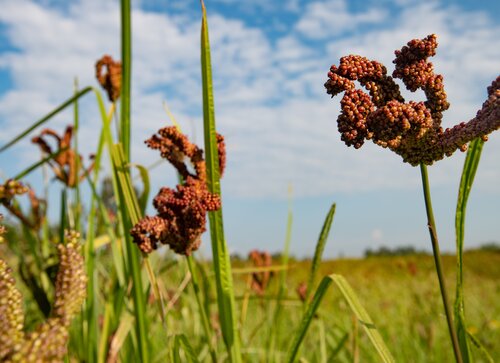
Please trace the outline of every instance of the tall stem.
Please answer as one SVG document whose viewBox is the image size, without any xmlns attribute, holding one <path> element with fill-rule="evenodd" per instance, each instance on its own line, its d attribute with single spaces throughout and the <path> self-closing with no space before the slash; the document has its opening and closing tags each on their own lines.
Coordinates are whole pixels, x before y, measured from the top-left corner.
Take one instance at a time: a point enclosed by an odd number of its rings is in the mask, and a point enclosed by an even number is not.
<svg viewBox="0 0 500 363">
<path fill-rule="evenodd" d="M 457 336 L 452 319 L 452 314 L 449 303 L 442 266 L 439 245 L 433 213 L 430 191 L 426 165 L 420 164 L 421 175 L 428 222 L 428 226 L 433 250 L 433 254 L 440 287 L 440 290 L 443 302 L 446 317 L 455 357 L 457 363 L 461 363 L 463 362 Z"/>
<path fill-rule="evenodd" d="M 122 143 L 125 156 L 127 162 L 130 161 L 130 111 L 131 85 L 131 63 L 132 59 L 131 32 L 131 0 L 121 0 L 121 48 L 122 58 L 121 56 L 122 65 L 121 98 L 120 143 Z"/>
</svg>

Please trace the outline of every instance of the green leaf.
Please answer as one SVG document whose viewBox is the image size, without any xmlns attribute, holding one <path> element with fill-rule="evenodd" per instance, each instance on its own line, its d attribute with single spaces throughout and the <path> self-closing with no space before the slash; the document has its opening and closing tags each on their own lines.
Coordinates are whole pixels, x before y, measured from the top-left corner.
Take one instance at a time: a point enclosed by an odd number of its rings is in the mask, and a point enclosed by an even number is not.
<svg viewBox="0 0 500 363">
<path fill-rule="evenodd" d="M 177 352 L 182 346 L 182 348 L 186 354 L 186 357 L 189 362 L 194 363 L 199 363 L 197 356 L 185 335 L 181 334 L 182 335 L 176 335 L 175 338 L 174 347 L 175 345 Z"/>
<path fill-rule="evenodd" d="M 55 158 L 60 154 L 68 150 L 68 148 L 63 148 L 51 154 L 50 154 L 44 158 L 30 166 L 21 172 L 19 173 L 14 177 L 11 179 L 18 180 L 19 180 L 25 177 L 33 171 L 44 164 Z"/>
<path fill-rule="evenodd" d="M 146 209 L 150 191 L 150 184 L 149 173 L 147 168 L 141 165 L 137 164 L 133 164 L 131 165 L 135 167 L 138 169 L 140 178 L 141 178 L 143 185 L 143 189 L 138 201 L 140 207 L 140 211 L 142 215 L 144 215 Z"/>
<path fill-rule="evenodd" d="M 494 363 L 494 359 L 492 357 L 484 347 L 481 343 L 472 333 L 468 332 L 467 333 L 467 334 L 470 340 L 473 344 L 481 353 L 485 359 L 488 363 Z"/>
<path fill-rule="evenodd" d="M 217 211 L 209 212 L 209 216 L 213 261 L 215 272 L 217 291 L 217 298 L 222 334 L 231 362 L 241 362 L 241 356 L 237 322 L 235 310 L 235 303 L 230 261 L 224 235 L 222 208 Z M 210 50 L 206 10 L 202 0 L 201 56 L 203 108 L 204 123 L 205 157 L 207 172 L 207 185 L 210 193 L 221 195 L 219 161 L 216 134 L 214 103 Z"/>
<path fill-rule="evenodd" d="M 310 277 L 307 285 L 306 302 L 309 301 L 309 297 L 313 288 L 318 269 L 321 262 L 322 255 L 328 238 L 331 227 L 335 213 L 336 207 L 335 202 L 331 207 L 326 217 L 319 237 L 317 242 L 314 256 L 312 261 Z"/>
<path fill-rule="evenodd" d="M 396 362 L 395 361 L 372 320 L 360 302 L 357 296 L 347 281 L 341 275 L 333 274 L 323 278 L 308 308 L 305 313 L 301 324 L 298 329 L 290 349 L 287 356 L 286 362 L 293 363 L 296 359 L 297 354 L 301 344 L 306 334 L 310 324 L 323 298 L 332 282 L 334 282 L 348 303 L 348 304 L 365 331 L 374 347 L 379 355 L 381 362 L 388 363 Z"/>
<path fill-rule="evenodd" d="M 92 90 L 92 87 L 86 87 L 67 100 L 59 106 L 45 116 L 41 119 L 33 124 L 9 142 L 0 148 L 0 153 L 4 151 L 28 135 L 32 131 L 46 122 L 61 111 L 63 110 L 85 94 Z"/>
<path fill-rule="evenodd" d="M 466 207 L 470 192 L 478 166 L 484 142 L 479 138 L 470 143 L 464 164 L 460 183 L 456 209 L 455 222 L 457 257 L 457 272 L 456 295 L 454 307 L 455 322 L 460 349 L 462 354 L 463 362 L 466 363 L 471 362 L 472 358 L 468 341 L 468 336 L 466 328 L 465 313 L 465 307 L 463 287 L 463 253 L 465 226 Z"/>
</svg>

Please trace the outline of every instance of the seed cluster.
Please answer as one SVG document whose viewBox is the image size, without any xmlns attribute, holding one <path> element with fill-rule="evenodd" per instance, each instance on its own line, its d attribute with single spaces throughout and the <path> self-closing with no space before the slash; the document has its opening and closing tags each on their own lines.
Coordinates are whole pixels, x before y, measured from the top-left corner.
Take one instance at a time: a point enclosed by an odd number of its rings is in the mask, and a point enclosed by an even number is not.
<svg viewBox="0 0 500 363">
<path fill-rule="evenodd" d="M 19 349 L 22 344 L 24 337 L 23 327 L 24 321 L 24 315 L 22 305 L 22 296 L 15 286 L 15 282 L 12 276 L 12 271 L 3 260 L 0 259 L 0 340 L 0 361 L 4 361 L 10 354 L 12 350 Z"/>
<path fill-rule="evenodd" d="M 45 201 L 38 198 L 33 190 L 18 180 L 10 179 L 0 186 L 0 203 L 16 217 L 27 227 L 37 230 L 42 224 L 44 217 L 44 213 Z M 30 205 L 30 215 L 26 215 L 21 209 L 18 203 L 14 202 L 15 197 L 23 194 L 27 194 Z"/>
<path fill-rule="evenodd" d="M 66 232 L 66 244 L 58 245 L 60 263 L 55 286 L 56 293 L 54 306 L 50 318 L 36 328 L 33 332 L 27 333 L 23 332 L 24 316 L 22 305 L 22 296 L 15 286 L 15 282 L 11 270 L 4 261 L 0 259 L 0 322 L 0 361 L 5 362 L 63 362 L 67 352 L 67 344 L 69 337 L 68 329 L 72 319 L 78 312 L 85 298 L 86 290 L 86 278 L 82 256 L 79 252 L 78 241 L 79 235 L 75 232 Z"/>
<path fill-rule="evenodd" d="M 220 209 L 221 204 L 219 196 L 208 192 L 206 181 L 206 166 L 202 150 L 196 145 L 191 143 L 186 136 L 179 132 L 177 128 L 172 126 L 160 129 L 158 134 L 145 141 L 149 148 L 159 150 L 162 157 L 166 159 L 176 168 L 185 183 L 177 185 L 176 189 L 162 187 L 152 202 L 157 211 L 157 215 L 144 217 L 132 228 L 131 233 L 134 241 L 144 253 L 149 253 L 158 248 L 159 244 L 166 244 L 178 254 L 189 255 L 198 248 L 201 242 L 201 235 L 206 229 L 206 212 Z M 226 161 L 224 139 L 221 135 L 217 135 L 219 158 L 220 174 L 223 174 Z M 190 171 L 186 163 L 186 158 L 191 164 L 194 172 Z"/>
<path fill-rule="evenodd" d="M 55 287 L 55 300 L 52 314 L 62 320 L 65 325 L 69 325 L 74 316 L 80 311 L 80 308 L 85 299 L 86 293 L 86 287 L 87 279 L 85 274 L 83 258 L 79 251 L 79 233 L 72 231 L 66 231 L 65 237 L 66 245 L 58 244 L 59 262 L 59 271 L 56 278 Z"/>
<path fill-rule="evenodd" d="M 76 153 L 71 144 L 73 133 L 73 127 L 68 125 L 62 137 L 57 134 L 54 130 L 48 128 L 43 130 L 40 135 L 32 138 L 32 143 L 37 144 L 43 153 L 50 155 L 54 153 L 58 154 L 48 161 L 57 179 L 64 183 L 68 187 L 73 188 L 76 186 L 77 182 L 82 180 L 93 169 L 93 162 L 87 170 L 85 170 L 79 175 L 82 168 L 82 157 Z M 53 151 L 47 140 L 47 135 L 55 139 L 57 146 L 57 150 Z"/>
<path fill-rule="evenodd" d="M 430 165 L 434 162 L 452 154 L 457 149 L 464 151 L 467 143 L 478 137 L 486 139 L 488 134 L 500 127 L 498 91 L 499 87 L 498 77 L 488 89 L 489 99 L 483 104 L 483 108 L 473 120 L 443 131 L 441 126 L 442 114 L 449 106 L 444 88 L 442 76 L 434 73 L 433 64 L 427 59 L 436 54 L 437 36 L 433 34 L 423 39 L 413 39 L 400 50 L 395 51 L 395 69 L 391 77 L 387 75 L 387 69 L 378 62 L 356 55 L 341 57 L 339 66 L 331 66 L 325 86 L 327 93 L 333 97 L 340 93 L 345 92 L 341 102 L 341 112 L 337 119 L 338 129 L 341 134 L 341 140 L 348 146 L 361 147 L 365 140 L 371 140 L 378 145 L 391 150 L 402 156 L 403 160 L 415 166 L 421 163 Z M 392 77 L 402 79 L 407 89 L 413 92 L 421 88 L 424 92 L 428 101 L 422 102 L 405 102 L 400 93 L 399 88 Z M 356 79 L 370 94 L 355 88 Z"/>
<path fill-rule="evenodd" d="M 122 67 L 121 62 L 114 61 L 112 57 L 108 55 L 104 55 L 101 59 L 97 61 L 95 66 L 96 70 L 96 77 L 101 86 L 107 91 L 108 97 L 111 102 L 115 102 L 120 96 L 121 88 L 122 74 Z M 103 73 L 103 68 L 106 68 L 106 73 Z"/>
</svg>

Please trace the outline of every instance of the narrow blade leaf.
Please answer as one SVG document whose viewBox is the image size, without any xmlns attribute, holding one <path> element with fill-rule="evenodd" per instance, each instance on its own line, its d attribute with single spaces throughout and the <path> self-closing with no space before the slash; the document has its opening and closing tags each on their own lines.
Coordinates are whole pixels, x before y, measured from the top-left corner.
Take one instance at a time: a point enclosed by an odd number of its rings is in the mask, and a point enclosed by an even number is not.
<svg viewBox="0 0 500 363">
<path fill-rule="evenodd" d="M 295 360 L 301 344 L 306 334 L 310 324 L 316 312 L 320 305 L 323 298 L 332 282 L 334 282 L 348 303 L 351 309 L 362 326 L 380 357 L 381 361 L 387 363 L 393 363 L 395 361 L 372 320 L 360 302 L 357 296 L 348 283 L 341 275 L 333 274 L 323 278 L 308 308 L 305 313 L 301 324 L 298 329 L 287 357 L 286 362 L 293 363 Z"/>
</svg>

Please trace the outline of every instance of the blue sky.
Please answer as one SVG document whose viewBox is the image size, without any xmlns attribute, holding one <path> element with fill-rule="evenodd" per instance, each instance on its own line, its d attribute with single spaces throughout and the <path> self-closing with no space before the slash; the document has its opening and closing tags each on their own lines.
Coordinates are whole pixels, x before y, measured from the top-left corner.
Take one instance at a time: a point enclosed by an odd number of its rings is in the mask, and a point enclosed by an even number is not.
<svg viewBox="0 0 500 363">
<path fill-rule="evenodd" d="M 451 108 L 445 115 L 443 125 L 447 127 L 472 118 L 485 99 L 486 88 L 500 71 L 500 7 L 497 1 L 327 1 L 207 0 L 218 128 L 227 137 L 228 167 L 222 183 L 227 241 L 231 250 L 243 254 L 254 248 L 278 251 L 282 249 L 288 206 L 288 187 L 293 187 L 292 253 L 299 256 L 311 255 L 325 215 L 331 203 L 337 202 L 337 212 L 325 254 L 330 257 L 339 255 L 360 256 L 366 248 L 407 245 L 430 249 L 418 169 L 402 163 L 399 156 L 368 143 L 359 150 L 345 147 L 336 129 L 340 98 L 330 99 L 323 87 L 329 67 L 346 54 L 358 54 L 381 61 L 392 71 L 393 52 L 411 40 L 436 32 L 440 46 L 433 60 L 437 72 L 443 74 Z M 74 77 L 78 77 L 81 86 L 95 85 L 94 64 L 105 52 L 119 58 L 119 6 L 115 0 L 0 0 L 0 144 L 5 142 L 66 99 L 72 93 Z M 158 159 L 157 153 L 146 149 L 142 141 L 169 122 L 162 105 L 165 100 L 185 131 L 197 142 L 202 143 L 201 96 L 199 54 L 200 8 L 197 0 L 159 1 L 133 1 L 133 160 L 146 166 Z M 493 134 L 484 149 L 467 216 L 466 247 L 494 240 L 500 242 L 500 158 L 500 135 Z M 454 208 L 464 155 L 459 152 L 429 168 L 436 216 L 443 250 L 452 251 L 454 247 Z M 0 155 L 0 175 L 4 178 L 12 175 L 39 158 L 38 152 L 27 141 Z M 89 97 L 81 102 L 81 136 L 84 154 L 88 155 L 95 148 L 99 123 L 97 107 L 93 98 Z M 169 166 L 163 165 L 150 172 L 154 186 L 175 185 L 175 173 Z M 61 130 L 73 119 L 70 110 L 51 121 L 50 127 Z M 28 181 L 41 192 L 41 176 L 33 174 Z M 51 195 L 57 195 L 59 186 L 52 182 Z M 424 96 L 418 93 L 405 98 L 419 100 Z"/>
</svg>

